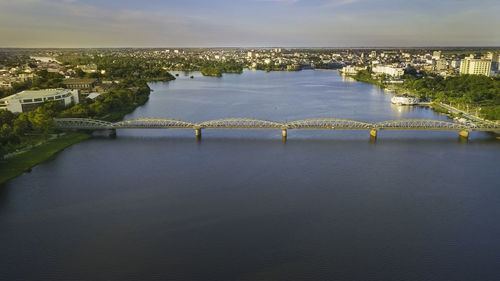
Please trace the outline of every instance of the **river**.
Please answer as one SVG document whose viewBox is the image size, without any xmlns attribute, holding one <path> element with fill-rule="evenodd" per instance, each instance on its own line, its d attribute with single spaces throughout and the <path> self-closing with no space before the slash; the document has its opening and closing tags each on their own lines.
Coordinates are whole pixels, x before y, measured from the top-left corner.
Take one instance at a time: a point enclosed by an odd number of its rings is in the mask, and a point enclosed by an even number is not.
<svg viewBox="0 0 500 281">
<path fill-rule="evenodd" d="M 370 142 L 368 131 L 289 131 L 287 143 L 282 143 L 280 130 L 204 130 L 202 142 L 196 141 L 193 130 L 119 130 L 116 140 L 98 132 L 90 140 L 71 146 L 51 160 L 0 187 L 0 280 L 409 280 L 500 280 L 500 141 L 488 133 L 472 132 L 468 143 L 459 140 L 458 132 L 381 131 L 376 142 Z M 273 120 L 282 122 L 317 117 L 333 117 L 372 122 L 408 118 L 449 119 L 426 108 L 392 106 L 389 96 L 373 85 L 345 80 L 334 71 L 275 72 L 245 71 L 242 75 L 225 74 L 223 78 L 203 77 L 199 74 L 181 73 L 176 81 L 149 84 L 153 90 L 149 102 L 125 118 L 168 117 L 197 122 L 219 118 L 244 117 Z"/>
</svg>

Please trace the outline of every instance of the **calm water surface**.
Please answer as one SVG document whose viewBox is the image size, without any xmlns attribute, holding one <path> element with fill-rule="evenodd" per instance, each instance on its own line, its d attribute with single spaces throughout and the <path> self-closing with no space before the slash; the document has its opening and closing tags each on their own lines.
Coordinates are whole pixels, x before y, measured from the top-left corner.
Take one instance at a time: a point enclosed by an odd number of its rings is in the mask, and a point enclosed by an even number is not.
<svg viewBox="0 0 500 281">
<path fill-rule="evenodd" d="M 500 141 L 485 133 L 473 132 L 468 143 L 459 142 L 457 132 L 381 131 L 377 143 L 370 143 L 368 131 L 289 131 L 288 142 L 282 143 L 279 130 L 203 131 L 203 140 L 197 143 L 192 130 L 121 130 L 115 140 L 97 134 L 90 140 L 70 147 L 48 162 L 0 187 L 0 280 L 441 280 L 500 280 Z M 281 121 L 321 117 L 336 117 L 370 122 L 407 118 L 448 119 L 425 108 L 403 108 L 390 105 L 390 96 L 371 85 L 343 80 L 336 72 L 316 71 L 267 73 L 247 71 L 240 75 L 226 75 L 222 78 L 201 77 L 198 73 L 193 80 L 181 73 L 175 82 L 150 84 L 154 90 L 148 103 L 125 118 L 166 117 L 195 121 L 232 117 L 247 117 Z"/>
</svg>

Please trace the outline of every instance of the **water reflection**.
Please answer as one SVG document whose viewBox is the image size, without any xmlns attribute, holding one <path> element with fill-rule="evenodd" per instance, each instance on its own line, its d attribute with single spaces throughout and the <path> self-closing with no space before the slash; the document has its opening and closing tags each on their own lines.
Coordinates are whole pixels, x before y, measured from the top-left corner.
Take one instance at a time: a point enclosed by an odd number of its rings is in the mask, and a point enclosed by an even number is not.
<svg viewBox="0 0 500 281">
<path fill-rule="evenodd" d="M 391 103 L 390 107 L 392 111 L 396 113 L 399 119 L 403 119 L 403 116 L 407 116 L 409 114 L 407 113 L 413 112 L 417 110 L 421 110 L 423 109 L 418 107 L 420 106 L 412 106 L 393 104 Z"/>
<path fill-rule="evenodd" d="M 358 82 L 358 81 L 351 77 L 347 76 L 341 75 L 341 81 L 344 82 L 349 82 L 353 83 L 354 82 Z"/>
</svg>

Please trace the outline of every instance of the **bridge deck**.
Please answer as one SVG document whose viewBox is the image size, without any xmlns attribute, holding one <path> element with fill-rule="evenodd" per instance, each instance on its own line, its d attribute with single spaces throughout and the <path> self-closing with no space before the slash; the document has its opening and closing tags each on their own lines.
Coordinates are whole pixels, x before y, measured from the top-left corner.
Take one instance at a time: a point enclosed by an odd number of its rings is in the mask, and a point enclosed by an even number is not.
<svg viewBox="0 0 500 281">
<path fill-rule="evenodd" d="M 212 120 L 198 123 L 174 119 L 146 118 L 131 120 L 120 121 L 115 123 L 92 119 L 78 118 L 62 118 L 55 119 L 56 127 L 60 129 L 88 129 L 92 130 L 109 129 L 193 129 L 197 130 L 204 129 L 269 129 L 292 130 L 429 130 L 452 131 L 493 131 L 500 132 L 500 125 L 490 123 L 486 124 L 467 125 L 445 121 L 426 119 L 410 119 L 392 120 L 375 123 L 364 122 L 354 120 L 330 118 L 324 118 L 300 120 L 283 123 L 274 121 L 246 118 L 236 118 Z"/>
</svg>

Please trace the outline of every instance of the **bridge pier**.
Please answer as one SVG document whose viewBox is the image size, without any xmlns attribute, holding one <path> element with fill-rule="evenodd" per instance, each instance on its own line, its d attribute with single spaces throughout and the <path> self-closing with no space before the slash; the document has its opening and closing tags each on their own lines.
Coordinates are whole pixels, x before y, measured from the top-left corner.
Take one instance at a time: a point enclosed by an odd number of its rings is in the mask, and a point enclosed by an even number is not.
<svg viewBox="0 0 500 281">
<path fill-rule="evenodd" d="M 116 137 L 117 133 L 116 134 L 116 129 L 112 128 L 113 129 L 108 129 L 108 133 L 109 137 Z"/>
<path fill-rule="evenodd" d="M 201 139 L 202 133 L 201 128 L 196 128 L 195 131 L 195 135 L 197 139 Z"/>
<path fill-rule="evenodd" d="M 287 138 L 287 129 L 282 129 L 282 139 L 286 140 Z"/>
<path fill-rule="evenodd" d="M 373 129 L 371 130 L 370 131 L 370 137 L 371 139 L 375 139 L 377 138 L 377 134 L 378 130 Z"/>
<path fill-rule="evenodd" d="M 469 131 L 468 131 L 463 130 L 459 132 L 460 137 L 467 139 L 468 139 L 469 135 Z"/>
</svg>

